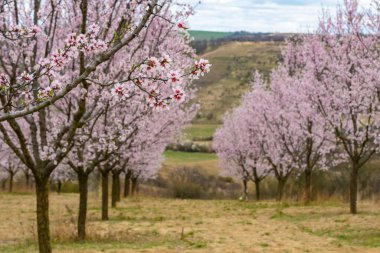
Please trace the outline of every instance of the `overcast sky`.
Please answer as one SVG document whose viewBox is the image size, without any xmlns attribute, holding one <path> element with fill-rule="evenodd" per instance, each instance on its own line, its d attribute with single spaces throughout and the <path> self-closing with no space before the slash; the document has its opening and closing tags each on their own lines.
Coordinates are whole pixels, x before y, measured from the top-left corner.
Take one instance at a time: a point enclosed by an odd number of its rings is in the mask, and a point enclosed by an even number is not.
<svg viewBox="0 0 380 253">
<path fill-rule="evenodd" d="M 242 30 L 254 32 L 304 32 L 308 30 L 314 30 L 318 22 L 318 18 L 321 14 L 322 6 L 333 11 L 337 4 L 343 1 L 335 0 L 202 0 L 202 3 L 196 9 L 196 14 L 191 18 L 189 22 L 191 29 L 198 30 L 225 31 L 238 31 Z M 370 6 L 370 0 L 360 0 L 362 6 Z M 186 1 L 196 5 L 199 0 Z"/>
</svg>

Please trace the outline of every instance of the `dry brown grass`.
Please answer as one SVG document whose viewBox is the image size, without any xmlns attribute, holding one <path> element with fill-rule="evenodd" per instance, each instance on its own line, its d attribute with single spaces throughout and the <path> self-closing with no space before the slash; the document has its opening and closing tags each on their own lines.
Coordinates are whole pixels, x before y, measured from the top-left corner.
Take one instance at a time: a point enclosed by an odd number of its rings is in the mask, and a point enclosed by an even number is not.
<svg viewBox="0 0 380 253">
<path fill-rule="evenodd" d="M 88 232 L 88 240 L 84 243 L 75 242 L 75 218 L 78 198 L 78 194 L 65 194 L 61 195 L 51 194 L 51 228 L 55 252 L 206 252 L 344 252 L 380 252 L 380 204 L 360 203 L 360 214 L 356 216 L 349 215 L 346 205 L 334 203 L 321 203 L 309 206 L 279 205 L 273 202 L 255 202 L 183 200 L 143 198 L 122 201 L 110 214 L 111 220 L 106 222 L 100 221 L 99 199 L 92 196 L 89 203 Z M 0 252 L 36 252 L 35 239 L 35 203 L 33 195 L 0 194 Z"/>
</svg>

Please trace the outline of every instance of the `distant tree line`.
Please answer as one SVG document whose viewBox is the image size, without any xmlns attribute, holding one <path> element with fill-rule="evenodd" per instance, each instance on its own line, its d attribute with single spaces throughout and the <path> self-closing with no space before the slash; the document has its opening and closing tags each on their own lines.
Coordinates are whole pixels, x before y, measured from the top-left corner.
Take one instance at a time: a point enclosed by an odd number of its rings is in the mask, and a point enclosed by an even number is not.
<svg viewBox="0 0 380 253">
<path fill-rule="evenodd" d="M 232 34 L 222 38 L 214 39 L 206 40 L 208 39 L 196 40 L 192 41 L 191 46 L 196 50 L 198 54 L 202 54 L 209 50 L 217 49 L 220 45 L 230 42 L 235 41 L 246 42 L 244 41 L 259 42 L 266 42 L 270 41 L 277 42 L 284 42 L 287 37 L 291 36 L 291 34 L 281 33 L 254 33 L 243 31 L 239 31 Z"/>
</svg>

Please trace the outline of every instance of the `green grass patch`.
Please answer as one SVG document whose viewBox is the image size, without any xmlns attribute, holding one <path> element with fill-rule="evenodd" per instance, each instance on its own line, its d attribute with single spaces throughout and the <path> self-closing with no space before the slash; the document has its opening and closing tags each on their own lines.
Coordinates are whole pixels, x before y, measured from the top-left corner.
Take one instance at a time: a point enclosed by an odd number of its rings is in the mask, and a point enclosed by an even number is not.
<svg viewBox="0 0 380 253">
<path fill-rule="evenodd" d="M 36 251 L 38 250 L 38 246 L 36 242 L 32 240 L 28 240 L 23 243 L 11 244 L 3 246 L 0 246 L 0 252 L 5 253 L 26 252 L 31 252 Z"/>
<path fill-rule="evenodd" d="M 264 202 L 259 203 L 257 202 L 237 202 L 237 206 L 245 208 L 250 210 L 252 214 L 256 214 L 257 211 L 261 209 L 273 208 L 274 206 L 271 204 Z"/>
<path fill-rule="evenodd" d="M 268 243 L 260 243 L 259 245 L 264 248 L 266 248 L 270 246 Z"/>
<path fill-rule="evenodd" d="M 165 163 L 169 164 L 184 165 L 199 162 L 210 161 L 217 160 L 217 158 L 216 154 L 210 153 L 187 152 L 174 151 L 166 151 L 165 154 Z"/>
<path fill-rule="evenodd" d="M 1 192 L 0 195 L 4 195 L 17 196 L 25 196 L 23 195 L 28 196 L 36 194 L 33 192 L 35 191 L 30 191 L 32 192 Z"/>
<path fill-rule="evenodd" d="M 190 30 L 189 31 L 190 35 L 196 40 L 212 40 L 226 37 L 233 34 L 232 32 L 222 32 L 208 31 Z"/>
<path fill-rule="evenodd" d="M 72 240 L 58 241 L 53 238 L 52 241 L 52 246 L 53 250 L 74 250 L 77 252 L 84 250 L 95 250 L 100 251 L 117 250 L 128 249 L 139 250 L 150 249 L 158 247 L 163 247 L 171 249 L 180 248 L 202 248 L 207 245 L 201 240 L 196 240 L 193 242 L 184 241 L 179 238 L 175 238 L 166 236 L 162 236 L 157 233 L 152 232 L 147 234 L 134 236 L 129 239 L 113 240 L 111 238 L 97 239 L 88 239 L 83 242 Z M 13 253 L 36 252 L 38 248 L 37 242 L 29 240 L 22 243 L 5 245 L 6 246 L 0 246 L 0 253 Z"/>
<path fill-rule="evenodd" d="M 220 125 L 208 124 L 195 124 L 188 126 L 184 131 L 186 139 L 193 140 L 197 140 L 209 138 L 212 138 L 216 130 L 219 126 Z"/>
<path fill-rule="evenodd" d="M 368 247 L 380 247 L 380 230 L 376 229 L 354 229 L 347 226 L 343 228 L 341 227 L 337 229 L 325 229 L 319 230 L 305 229 L 305 231 L 310 233 L 314 235 L 331 237 L 352 245 Z"/>
<path fill-rule="evenodd" d="M 113 222 L 127 221 L 135 223 L 148 222 L 154 223 L 159 222 L 163 222 L 165 219 L 165 217 L 161 216 L 148 217 L 146 216 L 138 216 L 126 215 L 123 213 L 119 213 L 119 214 L 108 221 L 108 222 L 112 223 Z"/>
<path fill-rule="evenodd" d="M 311 220 L 316 220 L 328 218 L 338 217 L 340 215 L 337 213 L 331 212 L 327 213 L 321 212 L 309 212 L 293 214 L 289 214 L 283 211 L 283 208 L 277 208 L 275 214 L 271 216 L 271 219 L 275 219 L 292 222 L 294 223 L 306 221 Z M 340 223 L 343 223 L 343 220 L 340 220 Z"/>
</svg>

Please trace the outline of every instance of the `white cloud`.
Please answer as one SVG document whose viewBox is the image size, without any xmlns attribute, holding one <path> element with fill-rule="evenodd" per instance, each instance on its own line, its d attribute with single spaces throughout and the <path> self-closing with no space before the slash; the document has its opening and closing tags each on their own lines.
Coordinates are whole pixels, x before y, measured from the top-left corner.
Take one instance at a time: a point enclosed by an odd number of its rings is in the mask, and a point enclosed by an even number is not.
<svg viewBox="0 0 380 253">
<path fill-rule="evenodd" d="M 201 30 L 224 31 L 235 31 L 244 30 L 254 32 L 303 32 L 314 29 L 318 22 L 318 18 L 321 14 L 322 6 L 329 9 L 333 10 L 337 4 L 342 1 L 336 0 L 203 0 L 201 4 L 197 7 L 195 16 L 190 18 L 190 23 L 191 29 Z M 371 0 L 361 0 L 361 6 L 369 6 Z M 185 2 L 195 4 L 200 1 L 194 0 L 190 0 Z"/>
</svg>

